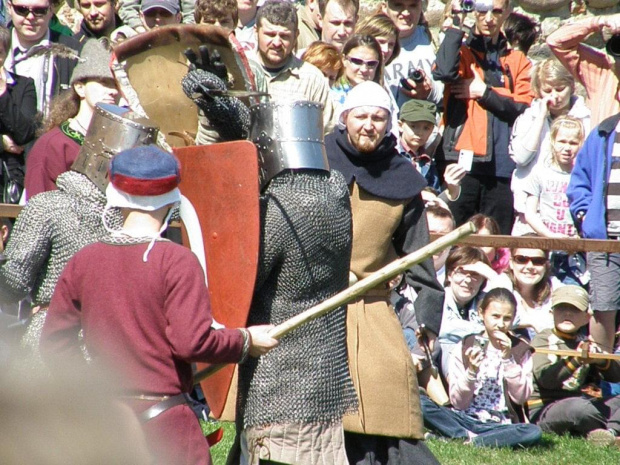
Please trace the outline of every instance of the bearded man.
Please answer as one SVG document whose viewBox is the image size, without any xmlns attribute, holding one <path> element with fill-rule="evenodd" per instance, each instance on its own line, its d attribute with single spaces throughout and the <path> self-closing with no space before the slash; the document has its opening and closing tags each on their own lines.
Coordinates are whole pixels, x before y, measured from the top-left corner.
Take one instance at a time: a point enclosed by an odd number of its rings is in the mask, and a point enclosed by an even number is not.
<svg viewBox="0 0 620 465">
<path fill-rule="evenodd" d="M 401 256 L 408 254 L 427 244 L 429 237 L 421 192 L 426 182 L 409 161 L 398 154 L 395 137 L 390 133 L 391 109 L 390 98 L 381 85 L 368 81 L 356 86 L 347 96 L 337 129 L 325 139 L 330 169 L 340 171 L 344 176 L 350 192 L 353 224 L 353 244 L 350 271 L 358 279 L 364 278 Z M 363 409 L 344 417 L 345 443 L 348 461 L 352 464 L 401 463 L 436 464 L 436 459 L 421 441 L 423 434 L 416 373 L 398 318 L 389 303 L 390 286 L 382 285 L 368 292 L 349 305 L 347 311 L 347 341 L 350 371 Z M 428 259 L 406 271 L 405 279 L 418 295 L 414 303 L 417 320 L 437 335 L 439 329 L 443 303 L 443 291 L 436 278 L 432 260 Z"/>
</svg>

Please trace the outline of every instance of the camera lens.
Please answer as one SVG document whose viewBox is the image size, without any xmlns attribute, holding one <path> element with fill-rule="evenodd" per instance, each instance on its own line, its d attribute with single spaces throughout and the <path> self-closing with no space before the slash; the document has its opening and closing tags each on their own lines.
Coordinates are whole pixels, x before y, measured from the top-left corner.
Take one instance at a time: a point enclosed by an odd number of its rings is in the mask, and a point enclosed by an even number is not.
<svg viewBox="0 0 620 465">
<path fill-rule="evenodd" d="M 606 45 L 606 49 L 607 53 L 616 59 L 620 58 L 620 34 L 615 34 L 607 41 Z"/>
<path fill-rule="evenodd" d="M 461 2 L 461 6 L 463 11 L 468 13 L 474 11 L 474 8 L 475 0 L 462 0 Z"/>
<path fill-rule="evenodd" d="M 422 82 L 424 79 L 423 73 L 419 70 L 417 69 L 413 69 L 409 74 L 409 79 L 410 79 L 417 83 Z"/>
</svg>

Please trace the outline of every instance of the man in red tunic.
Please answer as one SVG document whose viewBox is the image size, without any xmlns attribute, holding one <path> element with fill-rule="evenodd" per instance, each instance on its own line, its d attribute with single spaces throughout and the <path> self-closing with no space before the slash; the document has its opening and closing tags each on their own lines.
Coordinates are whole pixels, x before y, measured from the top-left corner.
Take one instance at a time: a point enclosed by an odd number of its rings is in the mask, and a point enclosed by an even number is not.
<svg viewBox="0 0 620 465">
<path fill-rule="evenodd" d="M 210 464 L 210 458 L 207 444 L 197 420 L 185 402 L 193 384 L 191 362 L 241 363 L 249 356 L 260 356 L 278 344 L 267 334 L 271 326 L 257 326 L 246 329 L 214 329 L 203 272 L 197 259 L 190 250 L 161 238 L 173 206 L 180 201 L 178 162 L 174 156 L 154 146 L 145 146 L 122 152 L 111 161 L 106 211 L 110 208 L 120 208 L 124 218 L 123 228 L 100 241 L 84 248 L 69 261 L 60 278 L 50 305 L 42 337 L 42 354 L 50 362 L 62 361 L 70 366 L 83 360 L 78 333 L 83 329 L 83 342 L 93 363 L 117 376 L 127 401 L 142 420 L 147 441 L 159 463 L 174 464 Z"/>
</svg>

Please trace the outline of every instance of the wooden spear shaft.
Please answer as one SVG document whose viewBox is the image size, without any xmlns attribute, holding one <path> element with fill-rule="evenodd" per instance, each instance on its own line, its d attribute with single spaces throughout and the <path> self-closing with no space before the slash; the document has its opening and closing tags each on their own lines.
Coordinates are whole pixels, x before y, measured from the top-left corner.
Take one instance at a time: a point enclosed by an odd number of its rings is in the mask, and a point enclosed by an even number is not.
<svg viewBox="0 0 620 465">
<path fill-rule="evenodd" d="M 274 327 L 269 334 L 278 340 L 304 324 L 313 320 L 356 299 L 377 286 L 395 277 L 412 266 L 423 261 L 475 232 L 476 228 L 473 223 L 469 222 L 412 253 L 392 262 L 369 276 L 357 282 L 343 291 Z M 193 376 L 196 384 L 220 370 L 225 365 L 212 365 L 198 372 Z"/>
</svg>

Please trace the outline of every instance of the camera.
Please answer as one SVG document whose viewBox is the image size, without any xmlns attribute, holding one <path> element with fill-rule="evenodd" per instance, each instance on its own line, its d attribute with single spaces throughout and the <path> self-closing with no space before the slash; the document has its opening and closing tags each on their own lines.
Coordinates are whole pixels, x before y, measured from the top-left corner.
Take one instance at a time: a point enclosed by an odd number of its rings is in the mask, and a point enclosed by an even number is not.
<svg viewBox="0 0 620 465">
<path fill-rule="evenodd" d="M 420 83 L 424 81 L 424 73 L 419 69 L 414 68 L 410 69 L 407 78 L 401 78 L 400 82 L 401 86 L 410 91 L 414 88 L 408 83 L 407 79 L 410 79 L 416 83 Z"/>
<path fill-rule="evenodd" d="M 461 0 L 461 7 L 463 12 L 469 13 L 474 11 L 475 1 L 476 0 Z"/>
<path fill-rule="evenodd" d="M 615 59 L 620 59 L 620 34 L 615 34 L 606 42 L 606 46 L 605 46 L 607 53 Z"/>
<path fill-rule="evenodd" d="M 475 336 L 474 342 L 473 345 L 474 348 L 478 348 L 483 352 L 485 352 L 488 344 L 490 340 L 481 336 Z"/>
</svg>

